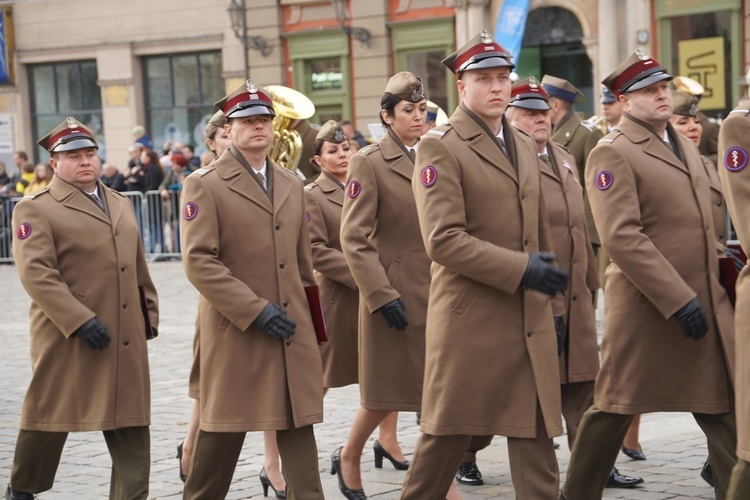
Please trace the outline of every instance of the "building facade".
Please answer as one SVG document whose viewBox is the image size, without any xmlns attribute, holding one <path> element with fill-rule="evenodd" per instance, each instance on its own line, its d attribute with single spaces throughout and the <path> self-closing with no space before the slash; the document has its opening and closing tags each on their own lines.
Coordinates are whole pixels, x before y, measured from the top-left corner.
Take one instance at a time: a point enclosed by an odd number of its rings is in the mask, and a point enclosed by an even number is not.
<svg viewBox="0 0 750 500">
<path fill-rule="evenodd" d="M 454 78 L 439 62 L 484 27 L 493 33 L 504 0 L 136 0 L 121 2 L 114 0 L 27 0 L 0 2 L 3 14 L 0 71 L 0 159 L 9 165 L 13 151 L 25 150 L 38 160 L 47 158 L 34 140 L 71 114 L 98 132 L 104 158 L 120 167 L 125 166 L 134 124 L 144 125 L 158 150 L 169 140 L 202 146 L 203 126 L 213 112 L 213 103 L 248 76 L 260 84 L 281 84 L 304 92 L 316 106 L 315 122 L 330 119 L 350 119 L 367 137 L 370 123 L 378 123 L 379 102 L 388 77 L 398 71 L 409 70 L 422 77 L 429 98 L 450 113 L 458 103 Z M 655 56 L 674 74 L 684 74 L 701 82 L 706 89 L 701 107 L 711 116 L 725 116 L 745 91 L 750 0 L 531 0 L 517 71 L 520 77 L 550 73 L 570 80 L 588 96 L 578 107 L 586 114 L 597 114 L 601 79 L 637 47 Z"/>
</svg>

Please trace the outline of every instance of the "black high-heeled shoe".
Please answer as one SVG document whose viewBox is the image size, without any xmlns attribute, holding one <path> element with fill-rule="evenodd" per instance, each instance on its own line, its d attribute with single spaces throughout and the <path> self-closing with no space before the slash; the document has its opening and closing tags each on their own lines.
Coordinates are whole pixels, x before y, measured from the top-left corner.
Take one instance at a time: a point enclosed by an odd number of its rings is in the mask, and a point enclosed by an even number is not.
<svg viewBox="0 0 750 500">
<path fill-rule="evenodd" d="M 177 445 L 177 455 L 176 457 L 178 461 L 178 464 L 179 476 L 182 482 L 185 483 L 187 478 L 187 475 L 183 473 L 181 464 L 181 460 L 183 453 L 183 448 L 184 440 Z"/>
<path fill-rule="evenodd" d="M 347 487 L 344 482 L 343 475 L 341 471 L 340 459 L 341 447 L 333 452 L 331 456 L 331 475 L 336 475 L 338 472 L 338 478 L 339 488 L 342 494 L 349 500 L 367 500 L 367 497 L 362 489 L 353 490 Z"/>
<path fill-rule="evenodd" d="M 392 464 L 396 470 L 407 470 L 410 464 L 409 460 L 398 461 L 391 456 L 380 444 L 378 440 L 376 440 L 373 447 L 374 455 L 375 468 L 382 468 L 383 458 L 388 459 Z"/>
<path fill-rule="evenodd" d="M 266 474 L 265 468 L 262 468 L 259 477 L 263 490 L 264 497 L 268 497 L 268 491 L 269 487 L 273 490 L 277 499 L 286 499 L 287 497 L 285 490 L 277 491 Z"/>
</svg>

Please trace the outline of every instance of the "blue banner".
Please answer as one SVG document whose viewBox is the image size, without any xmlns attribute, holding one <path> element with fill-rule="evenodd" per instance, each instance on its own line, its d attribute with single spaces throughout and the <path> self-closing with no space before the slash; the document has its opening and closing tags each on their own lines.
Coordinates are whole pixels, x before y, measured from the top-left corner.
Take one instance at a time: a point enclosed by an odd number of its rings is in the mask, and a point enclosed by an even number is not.
<svg viewBox="0 0 750 500">
<path fill-rule="evenodd" d="M 517 63 L 522 43 L 527 18 L 529 9 L 530 0 L 504 0 L 497 23 L 495 31 L 495 41 L 511 53 L 514 63 Z"/>
</svg>

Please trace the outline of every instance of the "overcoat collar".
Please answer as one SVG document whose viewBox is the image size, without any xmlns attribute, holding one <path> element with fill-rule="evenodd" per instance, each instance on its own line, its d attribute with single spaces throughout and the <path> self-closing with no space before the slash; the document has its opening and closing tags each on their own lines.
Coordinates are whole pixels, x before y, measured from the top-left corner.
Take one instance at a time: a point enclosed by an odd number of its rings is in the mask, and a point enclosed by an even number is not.
<svg viewBox="0 0 750 500">
<path fill-rule="evenodd" d="M 316 181 L 317 184 L 323 193 L 325 193 L 329 200 L 338 205 L 343 206 L 344 198 L 344 186 L 328 172 L 323 169 Z"/>
<path fill-rule="evenodd" d="M 461 104 L 450 118 L 450 124 L 462 140 L 466 142 L 471 149 L 489 163 L 500 170 L 518 183 L 518 175 L 509 158 L 501 150 L 497 140 L 480 124 L 471 112 Z M 512 129 L 503 116 L 503 132 L 506 139 L 506 147 L 512 159 L 516 157 L 516 147 Z"/>
<path fill-rule="evenodd" d="M 674 153 L 670 148 L 654 130 L 647 124 L 635 118 L 631 115 L 627 113 L 623 113 L 623 117 L 620 122 L 618 130 L 630 140 L 633 144 L 643 144 L 643 151 L 647 154 L 671 165 L 687 173 L 689 172 L 687 165 L 677 157 L 682 151 L 678 135 L 668 122 L 667 129 L 671 142 L 677 149 L 678 153 Z"/>
<path fill-rule="evenodd" d="M 548 141 L 546 147 L 546 153 L 550 161 L 550 165 L 547 165 L 543 160 L 539 159 L 542 174 L 554 179 L 558 183 L 562 183 L 562 166 L 560 165 L 551 141 Z"/>
<path fill-rule="evenodd" d="M 110 225 L 116 225 L 122 214 L 122 209 L 119 203 L 112 203 L 112 195 L 107 193 L 107 188 L 99 181 L 97 181 L 98 191 L 101 197 L 105 197 L 104 202 L 109 210 L 109 217 L 80 189 L 64 181 L 55 174 L 50 183 L 48 189 L 54 199 L 69 208 L 83 212 Z"/>
<path fill-rule="evenodd" d="M 387 162 L 390 169 L 409 180 L 411 182 L 412 175 L 414 168 L 414 163 L 408 154 L 406 149 L 402 142 L 388 128 L 387 132 L 379 142 L 380 149 L 384 159 Z"/>
</svg>

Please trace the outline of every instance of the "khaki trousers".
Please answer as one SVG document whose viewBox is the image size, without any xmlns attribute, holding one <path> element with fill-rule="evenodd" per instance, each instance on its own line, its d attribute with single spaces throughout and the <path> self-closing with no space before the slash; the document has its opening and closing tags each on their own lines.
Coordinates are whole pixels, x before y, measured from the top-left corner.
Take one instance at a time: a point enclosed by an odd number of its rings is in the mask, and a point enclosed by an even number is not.
<svg viewBox="0 0 750 500">
<path fill-rule="evenodd" d="M 148 426 L 102 431 L 112 460 L 110 488 L 109 499 L 114 500 L 127 500 L 146 499 L 149 491 L 150 457 L 150 437 Z M 40 493 L 52 488 L 68 432 L 51 432 L 20 430 L 18 437 L 11 474 L 11 487 L 17 491 L 29 493 Z"/>
<path fill-rule="evenodd" d="M 562 414 L 565 419 L 569 449 L 572 450 L 579 426 L 582 418 L 585 413 L 593 404 L 594 387 L 595 385 L 594 381 L 570 383 L 561 385 L 561 392 Z"/>
<path fill-rule="evenodd" d="M 603 491 L 616 459 L 633 415 L 623 415 L 604 412 L 592 406 L 583 416 L 573 448 L 564 486 L 562 492 L 567 500 L 576 500 L 601 499 Z M 730 473 L 735 464 L 736 432 L 734 411 L 728 413 L 711 415 L 694 413 L 694 418 L 707 437 L 710 461 L 714 471 L 716 500 L 724 500 L 728 489 Z"/>
<path fill-rule="evenodd" d="M 729 486 L 726 498 L 730 500 L 740 500 L 750 498 L 750 464 L 743 460 L 738 459 L 736 464 L 732 470 Z"/>
<path fill-rule="evenodd" d="M 216 433 L 199 430 L 195 442 L 186 484 L 183 493 L 183 499 L 198 499 L 213 500 L 225 498 L 230 487 L 236 464 L 240 454 L 246 433 Z M 282 472 L 287 484 L 287 499 L 292 500 L 323 500 L 324 496 L 319 474 L 317 448 L 312 425 L 303 427 L 277 431 L 277 442 L 282 463 Z"/>
<path fill-rule="evenodd" d="M 404 481 L 400 499 L 406 500 L 444 499 L 447 493 L 455 474 L 474 438 L 486 443 L 488 436 L 477 437 L 461 435 L 436 436 L 422 433 L 418 443 Z M 559 490 L 559 470 L 552 439 L 547 436 L 540 407 L 537 411 L 537 438 L 507 438 L 511 476 L 517 500 L 557 500 Z"/>
</svg>

